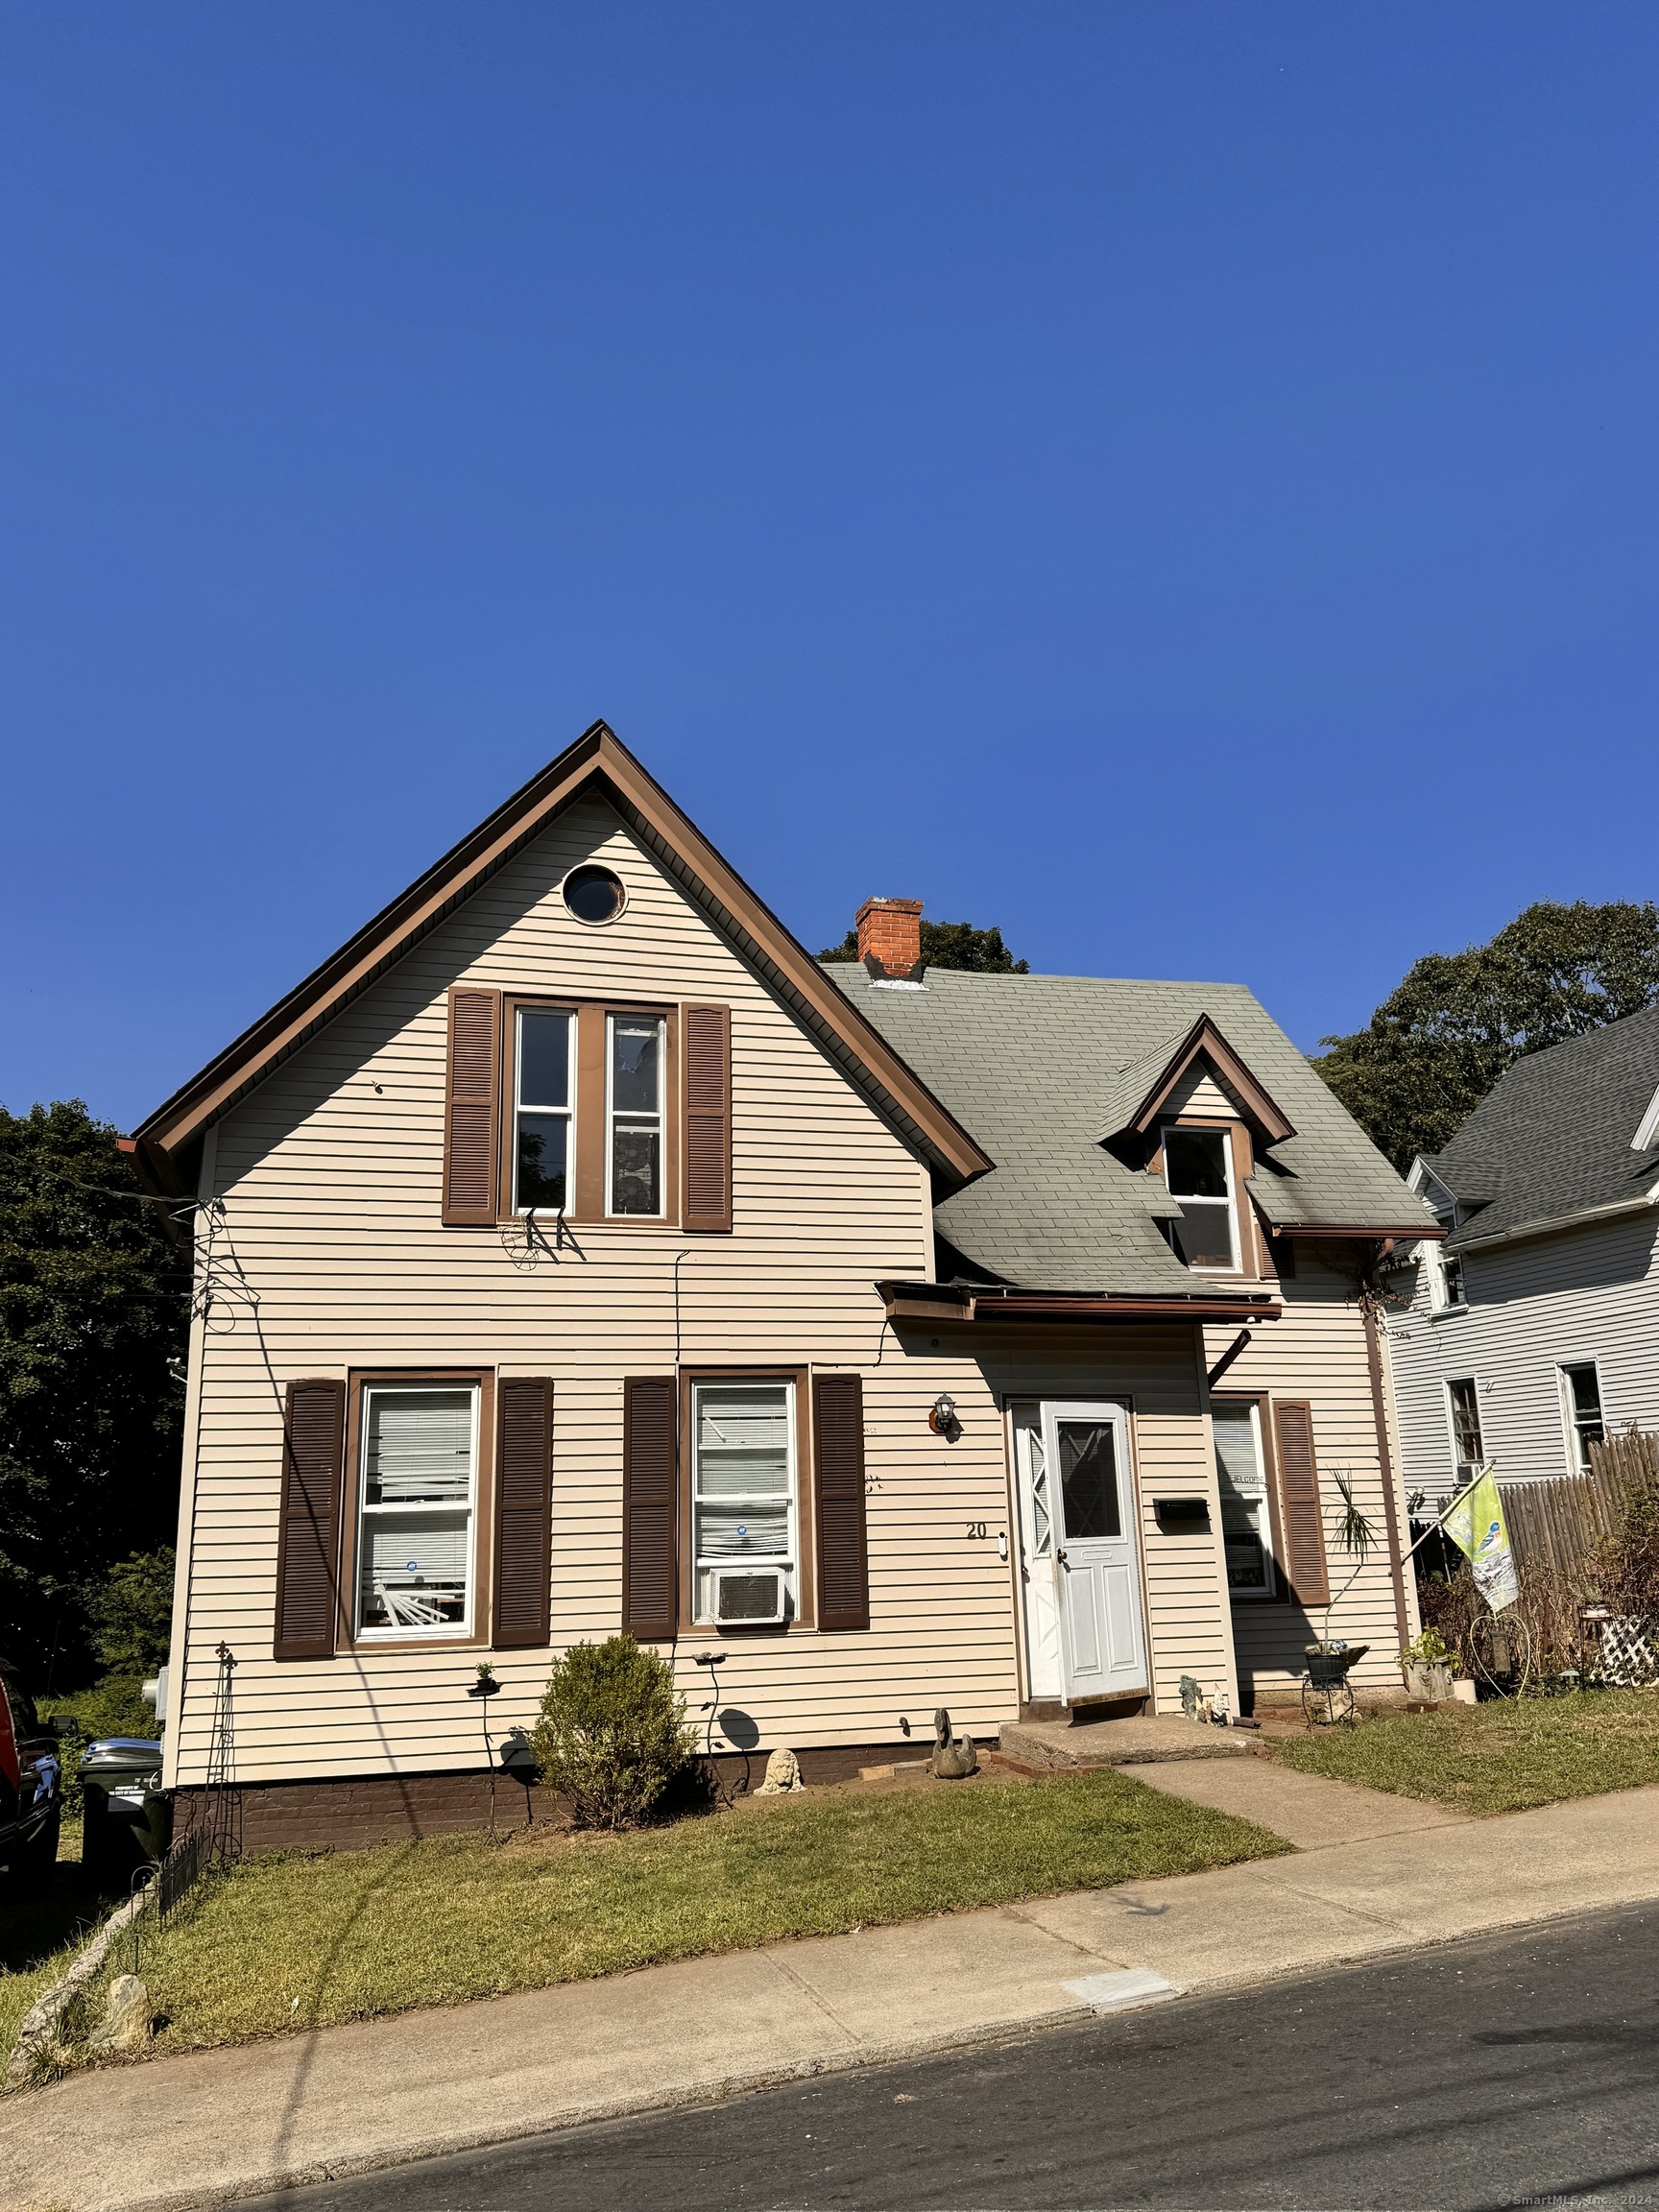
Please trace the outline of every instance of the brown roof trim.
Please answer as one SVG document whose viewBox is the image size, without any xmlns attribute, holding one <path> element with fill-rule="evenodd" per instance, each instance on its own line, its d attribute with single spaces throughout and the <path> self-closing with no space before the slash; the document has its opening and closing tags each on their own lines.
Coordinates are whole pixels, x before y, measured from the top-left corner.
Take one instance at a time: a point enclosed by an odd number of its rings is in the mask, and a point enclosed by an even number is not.
<svg viewBox="0 0 1659 2212">
<path fill-rule="evenodd" d="M 1297 1222 L 1276 1224 L 1263 1217 L 1264 1224 L 1272 1238 L 1298 1240 L 1320 1240 L 1388 1239 L 1410 1242 L 1442 1240 L 1451 1233 L 1445 1228 L 1435 1224 L 1385 1225 L 1370 1224 L 1308 1224 Z"/>
<path fill-rule="evenodd" d="M 1263 1321 L 1281 1318 L 1284 1308 L 1270 1293 L 1145 1295 L 1064 1292 L 882 1281 L 876 1284 L 890 1320 L 992 1324 L 1022 1321 L 1096 1323 L 1114 1321 L 1195 1323 L 1205 1321 Z"/>
<path fill-rule="evenodd" d="M 1275 1143 L 1296 1134 L 1294 1126 L 1207 1014 L 1198 1017 L 1127 1120 L 1119 1128 L 1101 1131 L 1102 1140 L 1130 1132 L 1143 1136 L 1153 1127 L 1170 1092 L 1198 1057 L 1207 1057 L 1267 1144 Z"/>
<path fill-rule="evenodd" d="M 932 1164 L 962 1183 L 989 1169 L 994 1163 L 745 883 L 602 721 L 596 723 L 150 1116 L 136 1133 L 142 1142 L 167 1156 L 180 1154 L 237 1099 L 423 936 L 565 808 L 588 794 L 602 796 L 763 974 L 830 1054 Z"/>
</svg>

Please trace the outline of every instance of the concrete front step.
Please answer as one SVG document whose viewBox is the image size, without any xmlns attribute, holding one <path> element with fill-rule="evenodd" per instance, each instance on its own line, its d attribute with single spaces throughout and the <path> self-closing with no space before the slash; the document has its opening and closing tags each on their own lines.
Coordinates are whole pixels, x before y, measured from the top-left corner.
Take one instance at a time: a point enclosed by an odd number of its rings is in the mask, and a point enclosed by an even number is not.
<svg viewBox="0 0 1659 2212">
<path fill-rule="evenodd" d="M 1022 1766 L 1058 1770 L 1098 1765 L 1119 1766 L 1168 1761 L 1246 1756 L 1255 1747 L 1250 1732 L 1220 1728 L 1178 1716 L 1133 1716 L 1089 1720 L 1087 1708 L 1078 1708 L 1074 1719 L 1002 1723 L 998 1746 L 1003 1756 Z"/>
</svg>

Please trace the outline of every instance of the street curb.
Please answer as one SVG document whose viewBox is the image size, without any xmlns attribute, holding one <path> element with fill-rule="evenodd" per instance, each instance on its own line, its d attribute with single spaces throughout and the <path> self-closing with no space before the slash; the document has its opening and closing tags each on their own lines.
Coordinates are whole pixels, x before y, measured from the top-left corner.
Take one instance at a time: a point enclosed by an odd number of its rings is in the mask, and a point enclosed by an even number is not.
<svg viewBox="0 0 1659 2212">
<path fill-rule="evenodd" d="M 1067 2005 L 1024 2017 L 813 2056 L 792 2064 L 734 2074 L 675 2090 L 600 2100 L 548 2116 L 401 2143 L 393 2149 L 320 2161 L 231 2183 L 156 2193 L 108 2201 L 106 2212 L 209 2212 L 300 2189 L 499 2146 L 558 2135 L 606 2121 L 699 2108 L 804 2080 L 1012 2044 L 1042 2031 L 1094 2025 L 1176 2003 L 1237 1997 L 1250 1990 L 1353 1971 L 1412 1955 L 1503 1937 L 1659 1904 L 1658 1886 L 1652 1892 L 1601 1905 L 1531 1915 L 1448 1936 L 1411 1936 L 1316 1963 L 1222 1976 L 1102 2011 L 1089 2004 Z M 41 2204 L 36 2212 L 66 2212 L 58 2204 Z"/>
</svg>

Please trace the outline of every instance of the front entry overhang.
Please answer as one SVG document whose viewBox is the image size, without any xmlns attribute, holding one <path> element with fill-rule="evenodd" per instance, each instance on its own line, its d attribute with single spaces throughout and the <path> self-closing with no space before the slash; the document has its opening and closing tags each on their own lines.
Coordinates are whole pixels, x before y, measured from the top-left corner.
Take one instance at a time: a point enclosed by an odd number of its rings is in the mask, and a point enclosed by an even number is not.
<svg viewBox="0 0 1659 2212">
<path fill-rule="evenodd" d="M 1126 1322 L 1136 1324 L 1254 1323 L 1279 1319 L 1284 1310 L 1279 1300 L 1266 1292 L 1160 1294 L 1061 1292 L 1026 1288 L 887 1281 L 876 1283 L 889 1320 L 982 1325 Z"/>
</svg>

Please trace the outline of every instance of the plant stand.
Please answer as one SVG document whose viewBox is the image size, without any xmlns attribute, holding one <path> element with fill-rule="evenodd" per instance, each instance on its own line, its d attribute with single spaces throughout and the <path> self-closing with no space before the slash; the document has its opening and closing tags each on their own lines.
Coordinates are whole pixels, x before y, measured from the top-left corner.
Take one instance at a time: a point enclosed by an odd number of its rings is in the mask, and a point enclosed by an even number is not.
<svg viewBox="0 0 1659 2212">
<path fill-rule="evenodd" d="M 1335 1650 L 1317 1646 L 1307 1647 L 1308 1668 L 1303 1681 L 1301 1701 L 1306 1726 L 1310 1733 L 1315 1727 L 1354 1723 L 1357 1706 L 1348 1678 L 1349 1671 L 1370 1647 L 1360 1646 Z"/>
</svg>

